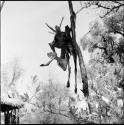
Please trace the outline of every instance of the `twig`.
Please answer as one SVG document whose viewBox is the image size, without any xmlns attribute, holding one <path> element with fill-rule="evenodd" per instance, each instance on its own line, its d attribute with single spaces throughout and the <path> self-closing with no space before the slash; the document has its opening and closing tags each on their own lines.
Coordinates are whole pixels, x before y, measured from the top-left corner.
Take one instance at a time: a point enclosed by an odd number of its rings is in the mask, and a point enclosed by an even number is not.
<svg viewBox="0 0 124 125">
<path fill-rule="evenodd" d="M 49 28 L 54 32 L 56 32 L 53 28 L 46 23 L 45 23 L 48 28 Z"/>
<path fill-rule="evenodd" d="M 62 24 L 62 23 L 64 19 L 64 18 L 63 16 L 60 24 L 60 29 Z"/>
<path fill-rule="evenodd" d="M 97 6 L 105 9 L 109 9 L 108 10 L 103 16 L 99 16 L 102 18 L 106 17 L 108 15 L 113 11 L 116 10 L 117 11 L 120 7 L 124 6 L 124 4 L 120 4 L 120 5 L 112 7 L 113 8 L 104 7 L 106 6 L 97 5 Z"/>
<path fill-rule="evenodd" d="M 40 98 L 37 97 L 35 92 L 35 95 L 30 89 L 29 87 L 29 90 L 32 94 L 37 100 L 41 101 Z"/>
<path fill-rule="evenodd" d="M 79 9 L 76 13 L 76 15 L 81 11 L 87 7 L 83 7 Z"/>
<path fill-rule="evenodd" d="M 76 15 L 84 9 L 85 9 L 91 6 L 90 4 L 89 4 L 85 6 L 83 6 L 80 0 L 81 7 L 76 13 Z"/>
<path fill-rule="evenodd" d="M 100 3 L 96 2 L 98 3 L 94 4 L 95 5 L 98 7 L 110 10 L 111 8 L 104 6 L 103 7 Z"/>
<path fill-rule="evenodd" d="M 61 113 L 59 113 L 47 110 L 42 111 L 44 112 L 39 112 L 41 113 L 48 112 L 54 114 L 61 115 L 66 117 L 71 118 L 71 117 L 65 114 Z"/>
<path fill-rule="evenodd" d="M 54 33 L 52 32 L 47 32 L 49 33 L 54 35 Z"/>
<path fill-rule="evenodd" d="M 119 5 L 111 7 L 105 6 L 99 3 L 101 2 L 98 1 L 96 2 L 94 2 L 90 4 L 90 3 L 84 6 L 80 5 L 82 6 L 76 13 L 76 15 L 81 11 L 84 9 L 85 9 L 93 5 L 96 6 L 98 7 L 96 8 L 102 8 L 108 10 L 103 16 L 99 16 L 102 18 L 103 18 L 113 11 L 114 10 L 118 11 L 117 10 L 121 7 L 124 6 L 124 4 L 121 3 L 117 1 L 111 1 L 114 3 Z"/>
<path fill-rule="evenodd" d="M 43 107 L 39 105 L 31 102 L 28 102 L 28 103 L 33 105 L 39 108 L 41 108 Z"/>
</svg>

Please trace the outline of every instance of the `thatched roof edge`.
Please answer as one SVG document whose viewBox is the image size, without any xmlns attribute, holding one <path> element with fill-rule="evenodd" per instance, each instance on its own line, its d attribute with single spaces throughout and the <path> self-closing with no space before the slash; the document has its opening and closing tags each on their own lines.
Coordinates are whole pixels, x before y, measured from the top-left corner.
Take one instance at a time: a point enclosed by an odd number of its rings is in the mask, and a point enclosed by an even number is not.
<svg viewBox="0 0 124 125">
<path fill-rule="evenodd" d="M 1 104 L 4 105 L 4 104 L 9 106 L 16 107 L 20 108 L 23 107 L 24 103 L 20 100 L 15 98 L 1 98 Z"/>
</svg>

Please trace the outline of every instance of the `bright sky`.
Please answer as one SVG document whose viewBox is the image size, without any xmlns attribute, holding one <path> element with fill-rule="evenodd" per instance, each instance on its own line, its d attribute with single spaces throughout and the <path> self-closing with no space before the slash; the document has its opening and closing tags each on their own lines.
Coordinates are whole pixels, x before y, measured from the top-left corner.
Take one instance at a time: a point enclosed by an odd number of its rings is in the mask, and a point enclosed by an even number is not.
<svg viewBox="0 0 124 125">
<path fill-rule="evenodd" d="M 51 51 L 49 46 L 48 43 L 52 41 L 54 36 L 52 34 L 48 33 L 49 29 L 45 26 L 46 21 L 50 26 L 54 27 L 55 25 L 60 24 L 61 19 L 63 16 L 65 17 L 62 26 L 63 30 L 65 25 L 70 25 L 70 15 L 67 1 L 6 1 L 2 10 L 1 15 L 1 63 L 3 64 L 7 62 L 12 60 L 14 57 L 18 57 L 21 59 L 21 63 L 26 71 L 25 76 L 25 80 L 23 80 L 23 84 L 27 84 L 29 79 L 31 75 L 33 75 L 37 74 L 40 80 L 43 81 L 47 81 L 49 78 L 49 72 L 51 73 L 51 77 L 57 81 L 61 81 L 60 82 L 65 84 L 66 86 L 67 76 L 67 72 L 62 71 L 58 66 L 57 67 L 56 61 L 52 62 L 50 66 L 48 67 L 41 68 L 39 65 L 48 61 L 49 59 L 46 54 Z M 93 19 L 95 18 L 93 13 L 89 11 L 83 10 L 83 11 L 78 14 L 80 15 L 77 15 L 76 30 L 77 36 L 77 42 L 79 42 L 82 37 L 88 30 L 89 22 Z M 89 56 L 87 52 L 83 52 L 84 60 L 86 64 L 88 61 Z M 73 61 L 71 61 L 72 67 L 72 74 L 71 79 L 72 83 L 74 83 L 74 72 Z M 73 2 L 74 6 L 74 10 L 78 10 L 76 9 L 79 8 L 79 2 Z M 20 87 L 21 92 L 22 90 L 22 83 Z M 24 85 L 23 88 L 24 90 Z"/>
</svg>

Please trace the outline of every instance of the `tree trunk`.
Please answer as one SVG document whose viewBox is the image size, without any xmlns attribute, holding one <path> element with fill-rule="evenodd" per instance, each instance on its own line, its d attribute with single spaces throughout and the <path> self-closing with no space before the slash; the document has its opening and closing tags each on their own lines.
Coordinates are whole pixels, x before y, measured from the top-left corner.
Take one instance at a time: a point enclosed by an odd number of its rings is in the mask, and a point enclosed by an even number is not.
<svg viewBox="0 0 124 125">
<path fill-rule="evenodd" d="M 5 2 L 4 0 L 1 4 L 0 11 L 1 12 Z"/>
<path fill-rule="evenodd" d="M 88 83 L 87 74 L 83 58 L 80 48 L 77 43 L 76 40 L 76 34 L 75 30 L 76 24 L 75 25 L 76 21 L 76 15 L 73 9 L 73 6 L 71 1 L 68 1 L 70 13 L 71 17 L 70 15 L 70 20 L 72 32 L 72 43 L 74 47 L 77 54 L 79 60 L 79 64 L 80 68 L 82 81 L 83 85 L 81 86 L 83 86 L 83 90 L 82 90 L 84 94 L 85 98 L 87 96 L 89 96 Z"/>
</svg>

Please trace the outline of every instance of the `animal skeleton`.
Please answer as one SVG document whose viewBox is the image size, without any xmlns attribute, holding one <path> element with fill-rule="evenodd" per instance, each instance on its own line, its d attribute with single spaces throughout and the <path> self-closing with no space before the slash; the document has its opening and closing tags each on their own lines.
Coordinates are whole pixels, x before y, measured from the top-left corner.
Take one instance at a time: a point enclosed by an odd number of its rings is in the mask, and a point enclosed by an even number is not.
<svg viewBox="0 0 124 125">
<path fill-rule="evenodd" d="M 57 29 L 55 30 L 52 28 L 47 24 L 47 25 L 50 29 L 56 33 L 54 39 L 55 40 L 51 43 L 49 43 L 50 46 L 53 52 L 53 53 L 51 52 L 46 55 L 50 58 L 52 59 L 45 64 L 41 64 L 40 66 L 48 66 L 53 60 L 57 60 L 58 65 L 59 65 L 65 72 L 68 66 L 68 76 L 67 87 L 70 87 L 70 79 L 71 69 L 69 59 L 70 61 L 70 56 L 72 55 L 74 60 L 75 68 L 75 93 L 77 93 L 77 56 L 74 46 L 72 45 L 72 41 L 71 41 L 72 39 L 70 33 L 70 29 L 67 25 L 65 28 L 65 32 L 61 32 L 60 27 L 58 26 L 54 27 Z M 56 48 L 60 48 L 61 50 L 61 55 L 62 56 L 58 57 L 55 50 L 55 46 Z"/>
</svg>

